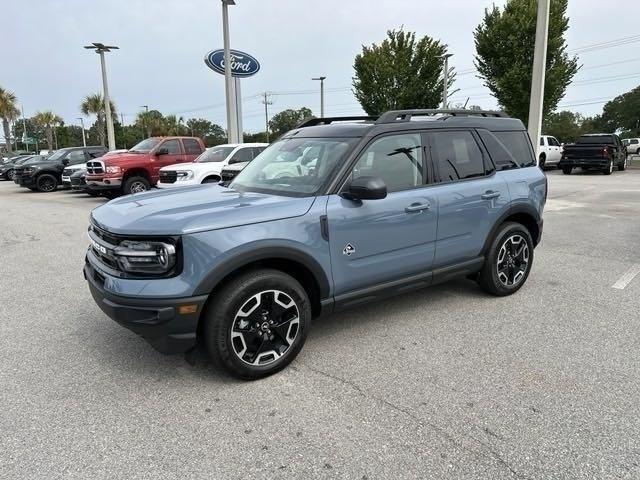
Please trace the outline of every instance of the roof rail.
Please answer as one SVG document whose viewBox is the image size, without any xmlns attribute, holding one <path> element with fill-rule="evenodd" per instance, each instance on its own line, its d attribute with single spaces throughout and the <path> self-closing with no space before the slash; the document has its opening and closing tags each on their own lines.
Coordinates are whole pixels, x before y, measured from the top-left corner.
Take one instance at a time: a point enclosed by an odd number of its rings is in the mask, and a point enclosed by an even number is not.
<svg viewBox="0 0 640 480">
<path fill-rule="evenodd" d="M 376 123 L 381 124 L 397 122 L 409 122 L 413 116 L 428 116 L 441 114 L 451 116 L 472 116 L 495 117 L 508 117 L 507 113 L 500 111 L 470 110 L 461 109 L 415 109 L 411 110 L 394 110 L 385 112 L 377 119 Z"/>
<path fill-rule="evenodd" d="M 294 128 L 300 128 L 321 125 L 327 125 L 337 121 L 372 121 L 377 119 L 379 117 L 373 116 L 345 116 L 341 117 L 310 118 L 303 120 L 304 121 Z"/>
</svg>

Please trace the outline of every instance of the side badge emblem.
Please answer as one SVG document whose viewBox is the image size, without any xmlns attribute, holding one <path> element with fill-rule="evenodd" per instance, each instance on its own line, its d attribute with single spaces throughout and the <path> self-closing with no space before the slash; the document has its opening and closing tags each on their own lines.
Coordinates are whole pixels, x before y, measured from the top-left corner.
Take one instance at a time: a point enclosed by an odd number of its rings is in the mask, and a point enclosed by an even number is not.
<svg viewBox="0 0 640 480">
<path fill-rule="evenodd" d="M 355 248 L 352 244 L 348 243 L 344 248 L 343 250 L 343 254 L 349 256 L 354 253 L 355 253 Z"/>
</svg>

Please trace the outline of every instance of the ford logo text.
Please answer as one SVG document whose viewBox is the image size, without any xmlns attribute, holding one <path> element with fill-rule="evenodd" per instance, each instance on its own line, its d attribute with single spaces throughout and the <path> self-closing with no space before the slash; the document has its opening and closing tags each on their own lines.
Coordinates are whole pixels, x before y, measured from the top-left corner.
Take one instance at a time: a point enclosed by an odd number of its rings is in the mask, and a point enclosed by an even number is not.
<svg viewBox="0 0 640 480">
<path fill-rule="evenodd" d="M 260 70 L 260 64 L 253 56 L 241 51 L 232 50 L 230 51 L 231 59 L 231 68 L 232 76 L 237 77 L 248 77 L 253 75 Z M 206 65 L 213 70 L 224 75 L 225 70 L 224 57 L 224 49 L 219 49 L 207 53 L 204 59 Z"/>
</svg>

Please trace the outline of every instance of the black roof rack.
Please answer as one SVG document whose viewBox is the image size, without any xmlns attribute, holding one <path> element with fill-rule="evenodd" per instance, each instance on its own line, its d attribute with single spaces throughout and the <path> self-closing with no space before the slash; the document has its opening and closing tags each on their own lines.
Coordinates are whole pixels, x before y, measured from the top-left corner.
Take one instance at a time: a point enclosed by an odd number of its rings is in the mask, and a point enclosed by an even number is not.
<svg viewBox="0 0 640 480">
<path fill-rule="evenodd" d="M 382 124 L 398 122 L 409 122 L 413 116 L 427 116 L 436 115 L 459 116 L 472 116 L 495 117 L 508 117 L 507 113 L 500 111 L 470 110 L 461 109 L 416 109 L 412 110 L 394 110 L 385 112 L 376 119 L 376 124 Z"/>
<path fill-rule="evenodd" d="M 379 117 L 373 116 L 344 116 L 342 117 L 335 117 L 313 118 L 308 118 L 294 128 L 299 128 L 315 126 L 320 125 L 327 125 L 337 121 L 374 121 Z"/>
</svg>

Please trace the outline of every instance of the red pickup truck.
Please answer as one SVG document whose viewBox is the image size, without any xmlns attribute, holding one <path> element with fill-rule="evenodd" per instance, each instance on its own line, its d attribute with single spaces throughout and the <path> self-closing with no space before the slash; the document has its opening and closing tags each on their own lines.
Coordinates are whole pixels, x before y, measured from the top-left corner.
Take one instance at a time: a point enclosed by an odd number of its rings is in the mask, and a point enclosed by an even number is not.
<svg viewBox="0 0 640 480">
<path fill-rule="evenodd" d="M 87 172 L 85 178 L 88 190 L 92 192 L 100 192 L 110 197 L 120 193 L 129 194 L 145 191 L 157 183 L 159 176 L 159 170 L 163 167 L 174 164 L 192 162 L 206 149 L 200 137 L 152 137 L 142 141 L 128 151 L 87 162 Z"/>
</svg>

